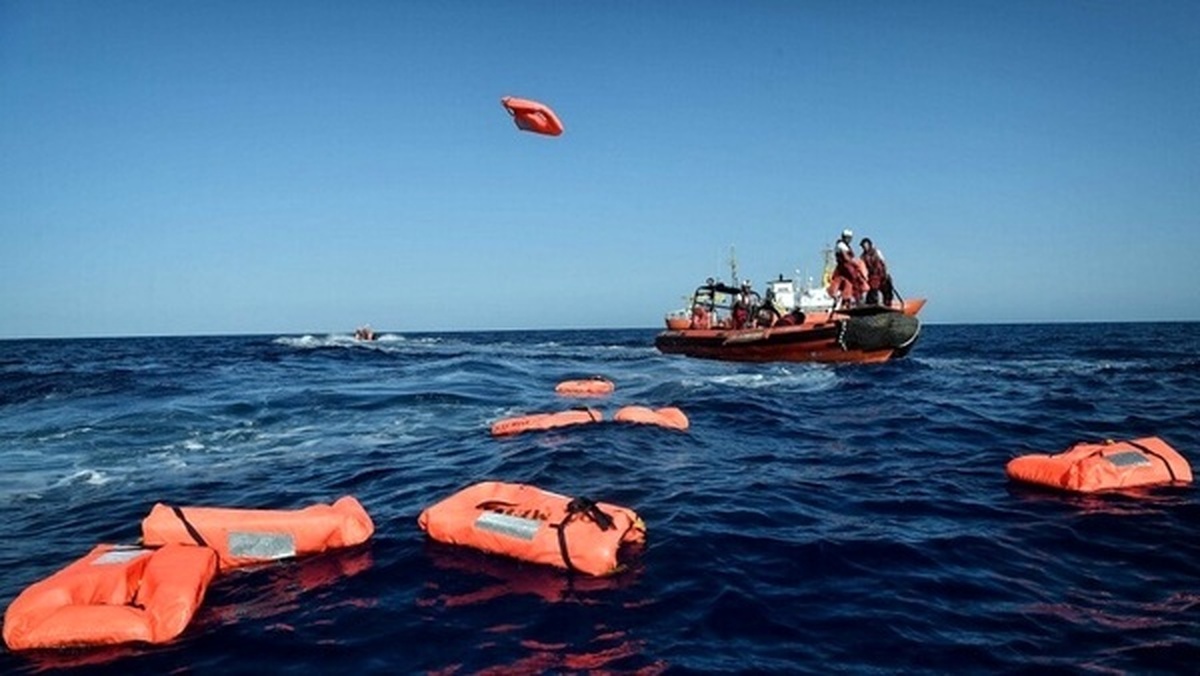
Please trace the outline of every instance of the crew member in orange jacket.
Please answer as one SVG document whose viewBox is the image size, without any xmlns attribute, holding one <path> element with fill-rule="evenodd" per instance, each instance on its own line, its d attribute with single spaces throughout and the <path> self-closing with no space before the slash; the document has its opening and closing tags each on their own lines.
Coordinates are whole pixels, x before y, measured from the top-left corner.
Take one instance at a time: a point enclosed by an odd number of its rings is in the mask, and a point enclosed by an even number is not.
<svg viewBox="0 0 1200 676">
<path fill-rule="evenodd" d="M 864 237 L 860 242 L 862 253 L 860 259 L 866 266 L 868 290 L 866 296 L 866 304 L 879 304 L 891 306 L 894 294 L 894 290 L 891 277 L 885 260 L 880 250 L 874 246 L 872 240 Z"/>
<path fill-rule="evenodd" d="M 853 237 L 853 232 L 848 229 L 842 231 L 841 237 L 835 245 L 836 266 L 827 290 L 832 297 L 839 300 L 843 306 L 857 304 L 867 292 L 867 271 L 863 261 L 855 257 L 851 244 Z"/>
</svg>

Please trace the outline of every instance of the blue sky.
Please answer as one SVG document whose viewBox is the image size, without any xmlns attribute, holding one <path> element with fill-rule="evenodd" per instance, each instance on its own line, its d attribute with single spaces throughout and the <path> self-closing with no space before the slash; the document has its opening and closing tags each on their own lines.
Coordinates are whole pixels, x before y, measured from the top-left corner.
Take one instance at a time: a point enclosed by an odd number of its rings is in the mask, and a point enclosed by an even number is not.
<svg viewBox="0 0 1200 676">
<path fill-rule="evenodd" d="M 363 322 L 386 331 L 652 327 L 707 275 L 728 275 L 727 258 L 735 246 L 740 272 L 758 285 L 777 274 L 818 273 L 823 249 L 846 227 L 873 238 L 888 258 L 902 295 L 930 299 L 922 318 L 933 323 L 1200 320 L 1200 3 L 1151 1 L 789 2 L 121 2 L 0 0 L 0 337 L 347 332 Z M 498 101 L 505 94 L 536 99 L 554 107 L 567 129 L 557 139 L 517 131 Z"/>
</svg>

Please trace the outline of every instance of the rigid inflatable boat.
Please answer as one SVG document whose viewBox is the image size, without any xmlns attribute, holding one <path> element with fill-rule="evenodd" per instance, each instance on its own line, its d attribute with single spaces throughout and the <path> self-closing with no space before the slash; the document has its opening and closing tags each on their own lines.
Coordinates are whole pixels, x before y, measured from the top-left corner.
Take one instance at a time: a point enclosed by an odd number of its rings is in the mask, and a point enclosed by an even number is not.
<svg viewBox="0 0 1200 676">
<path fill-rule="evenodd" d="M 1158 436 L 1126 441 L 1093 443 L 1078 443 L 1058 455 L 1032 454 L 1014 458 L 1006 465 L 1006 475 L 1013 480 L 1062 490 L 1086 493 L 1098 491 L 1171 483 L 1191 483 L 1193 474 L 1187 460 Z"/>
<path fill-rule="evenodd" d="M 373 523 L 361 504 L 351 496 L 346 496 L 329 505 L 318 504 L 297 510 L 273 510 L 170 506 L 160 503 L 155 505 L 142 523 L 143 543 L 149 547 L 174 543 L 194 544 L 213 548 L 219 556 L 221 568 L 225 569 L 357 545 L 369 539 L 374 531 Z"/>
<path fill-rule="evenodd" d="M 678 407 L 668 407 L 653 409 L 642 406 L 625 406 L 617 411 L 614 417 L 614 421 L 641 424 L 650 424 L 672 429 L 685 430 L 689 428 L 689 421 L 687 417 Z"/>
<path fill-rule="evenodd" d="M 28 587 L 11 603 L 4 616 L 3 639 L 11 650 L 100 646 L 133 642 L 164 643 L 178 636 L 190 622 L 218 568 L 217 555 L 212 549 L 171 543 L 158 549 L 101 544 L 77 561 L 47 578 Z"/>
<path fill-rule="evenodd" d="M 615 387 L 611 381 L 599 376 L 588 379 L 568 380 L 558 383 L 555 388 L 555 392 L 564 396 L 587 397 L 608 395 L 614 391 Z"/>
<path fill-rule="evenodd" d="M 528 431 L 545 430 L 568 426 L 599 422 L 603 420 L 603 414 L 598 410 L 590 408 L 581 408 L 561 412 L 533 414 L 503 419 L 496 422 L 491 426 L 491 435 L 496 436 L 505 436 L 517 434 Z"/>
<path fill-rule="evenodd" d="M 788 315 L 790 323 L 766 327 L 735 328 L 724 325 L 662 331 L 655 339 L 655 347 L 664 354 L 676 354 L 705 359 L 747 362 L 763 362 L 782 361 L 836 363 L 878 363 L 906 355 L 916 341 L 920 330 L 920 320 L 902 311 L 885 308 L 863 308 L 813 316 L 796 313 Z"/>
<path fill-rule="evenodd" d="M 782 276 L 770 282 L 764 297 L 751 289 L 747 280 L 742 286 L 724 284 L 710 278 L 695 290 L 687 307 L 666 315 L 666 330 L 655 337 L 655 346 L 661 353 L 707 359 L 744 362 L 767 362 L 878 363 L 905 356 L 913 347 L 919 336 L 921 324 L 916 316 L 926 303 L 924 299 L 897 300 L 890 304 L 846 306 L 829 296 L 824 289 L 805 288 L 797 290 L 793 281 Z"/>
<path fill-rule="evenodd" d="M 429 507 L 419 515 L 418 524 L 433 539 L 443 543 L 466 546 L 487 552 L 597 576 L 608 575 L 620 571 L 618 553 L 622 545 L 645 542 L 645 526 L 636 513 L 627 508 L 605 503 L 596 503 L 584 498 L 570 498 L 528 485 L 497 482 L 482 482 L 466 488 Z"/>
</svg>

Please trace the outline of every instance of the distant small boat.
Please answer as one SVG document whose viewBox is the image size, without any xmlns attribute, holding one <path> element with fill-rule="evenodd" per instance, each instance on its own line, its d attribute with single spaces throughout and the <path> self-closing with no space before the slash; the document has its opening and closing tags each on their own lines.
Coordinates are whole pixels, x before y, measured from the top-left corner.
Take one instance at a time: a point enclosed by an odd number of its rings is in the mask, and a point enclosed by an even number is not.
<svg viewBox="0 0 1200 676">
<path fill-rule="evenodd" d="M 373 341 L 377 339 L 377 335 L 369 325 L 365 325 L 357 328 L 354 333 L 354 339 L 362 341 Z"/>
</svg>

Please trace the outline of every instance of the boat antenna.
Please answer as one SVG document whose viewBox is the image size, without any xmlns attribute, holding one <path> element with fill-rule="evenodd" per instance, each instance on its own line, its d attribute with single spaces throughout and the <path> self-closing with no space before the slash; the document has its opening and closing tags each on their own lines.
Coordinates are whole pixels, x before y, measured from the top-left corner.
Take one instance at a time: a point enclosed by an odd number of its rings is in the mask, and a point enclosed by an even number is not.
<svg viewBox="0 0 1200 676">
<path fill-rule="evenodd" d="M 734 247 L 731 243 L 730 250 L 730 257 L 729 261 L 731 272 L 731 286 L 737 286 L 739 282 L 738 277 L 736 256 Z"/>
</svg>

